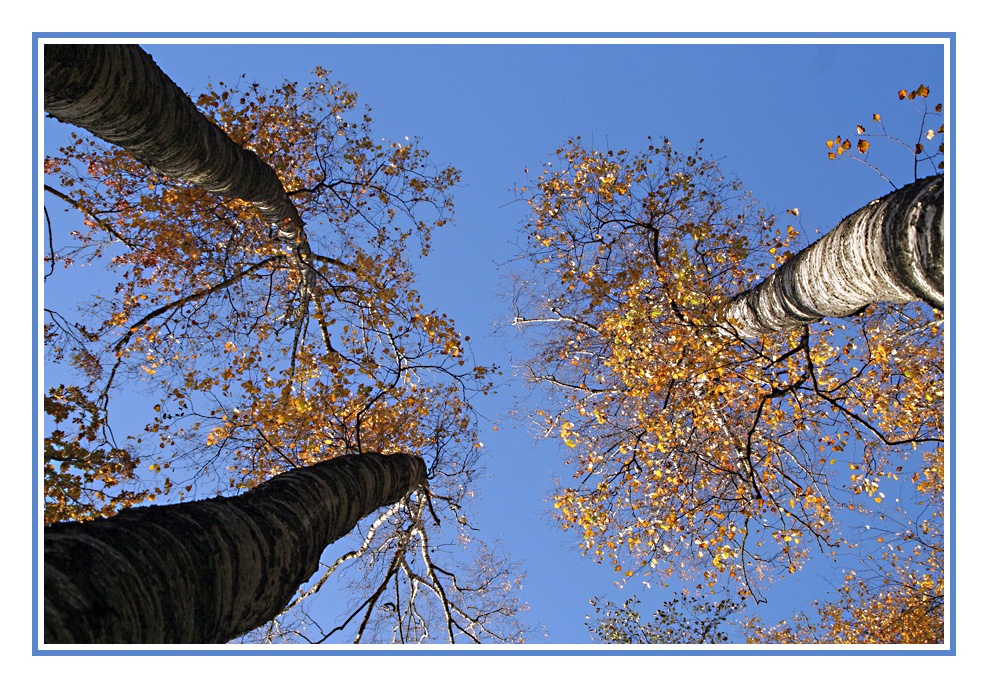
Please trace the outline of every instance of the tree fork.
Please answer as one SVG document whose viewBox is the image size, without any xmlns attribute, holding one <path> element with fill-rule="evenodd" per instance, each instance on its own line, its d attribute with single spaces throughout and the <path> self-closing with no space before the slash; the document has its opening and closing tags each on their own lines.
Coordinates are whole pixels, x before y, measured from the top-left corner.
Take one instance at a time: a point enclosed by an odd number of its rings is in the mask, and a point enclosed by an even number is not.
<svg viewBox="0 0 988 688">
<path fill-rule="evenodd" d="M 729 323 L 740 336 L 746 338 L 790 330 L 827 317 L 847 317 L 874 303 L 884 302 L 905 303 L 922 300 L 938 310 L 944 307 L 943 176 L 935 175 L 915 182 L 870 203 L 843 220 L 831 231 L 785 263 L 775 272 L 758 285 L 736 296 L 726 305 L 721 320 Z"/>
<path fill-rule="evenodd" d="M 132 508 L 110 518 L 86 522 L 63 522 L 46 527 L 44 534 L 44 643 L 224 643 L 276 617 L 287 605 L 298 588 L 315 573 L 325 546 L 349 533 L 360 520 L 377 509 L 399 500 L 427 482 L 424 460 L 413 455 L 368 453 L 338 457 L 315 465 L 288 471 L 241 495 L 178 504 Z"/>
</svg>

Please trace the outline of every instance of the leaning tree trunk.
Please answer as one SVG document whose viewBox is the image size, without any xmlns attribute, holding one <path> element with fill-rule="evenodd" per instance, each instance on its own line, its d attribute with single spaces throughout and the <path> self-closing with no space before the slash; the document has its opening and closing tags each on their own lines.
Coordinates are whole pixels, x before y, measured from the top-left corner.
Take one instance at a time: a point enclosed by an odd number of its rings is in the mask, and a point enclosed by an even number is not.
<svg viewBox="0 0 988 688">
<path fill-rule="evenodd" d="M 327 545 L 348 533 L 359 520 L 378 508 L 396 502 L 427 480 L 423 459 L 404 454 L 386 455 L 370 453 L 344 456 L 281 474 L 243 495 L 170 505 L 132 508 L 108 519 L 79 523 L 60 523 L 47 527 L 44 534 L 44 637 L 46 643 L 223 643 L 272 619 L 286 606 L 295 592 L 317 569 L 320 556 Z"/>
<path fill-rule="evenodd" d="M 865 206 L 843 220 L 822 238 L 796 255 L 758 285 L 736 296 L 723 311 L 723 318 L 742 337 L 749 338 L 764 334 L 786 331 L 828 317 L 846 317 L 873 303 L 923 301 L 941 310 L 944 302 L 943 265 L 943 177 L 938 175 L 919 180 Z"/>
<path fill-rule="evenodd" d="M 277 227 L 279 238 L 296 253 L 304 284 L 311 286 L 314 277 L 308 264 L 309 249 L 302 220 L 274 170 L 253 152 L 238 145 L 221 129 L 202 114 L 191 100 L 155 63 L 149 54 L 136 45 L 100 44 L 45 44 L 44 49 L 44 106 L 47 113 L 61 121 L 84 128 L 96 136 L 123 149 L 162 175 L 182 180 L 222 196 L 236 198 L 252 203 L 268 221 Z"/>
</svg>

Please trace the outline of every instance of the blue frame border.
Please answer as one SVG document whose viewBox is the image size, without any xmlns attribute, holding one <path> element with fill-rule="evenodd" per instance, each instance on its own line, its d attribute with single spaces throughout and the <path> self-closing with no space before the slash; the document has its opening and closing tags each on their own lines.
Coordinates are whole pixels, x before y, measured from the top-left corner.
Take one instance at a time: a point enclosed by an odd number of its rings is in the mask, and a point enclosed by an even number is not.
<svg viewBox="0 0 988 688">
<path fill-rule="evenodd" d="M 412 656 L 810 656 L 957 656 L 956 498 L 956 399 L 956 158 L 956 32 L 900 32 L 878 33 L 854 32 L 736 32 L 572 32 L 550 33 L 526 32 L 319 32 L 306 33 L 258 32 L 209 33 L 205 32 L 32 32 L 32 181 L 37 184 L 39 143 L 39 46 L 41 40 L 54 38 L 153 39 L 209 38 L 224 41 L 233 39 L 280 38 L 296 40 L 346 38 L 457 39 L 541 39 L 545 40 L 598 38 L 633 39 L 691 38 L 772 40 L 781 38 L 814 39 L 945 39 L 949 47 L 950 119 L 950 200 L 951 204 L 950 251 L 950 394 L 950 508 L 947 516 L 950 527 L 950 645 L 931 649 L 849 649 L 808 647 L 804 649 L 777 649 L 755 646 L 705 650 L 693 649 L 596 649 L 593 645 L 583 649 L 525 649 L 493 645 L 487 649 L 422 649 L 405 646 L 383 649 L 274 648 L 270 650 L 226 648 L 222 649 L 51 649 L 39 647 L 38 603 L 39 599 L 39 487 L 37 480 L 39 465 L 38 445 L 39 361 L 38 321 L 39 291 L 38 283 L 39 233 L 32 232 L 32 469 L 32 656 L 273 656 L 298 655 L 345 656 L 405 655 Z M 32 220 L 34 229 L 39 227 L 38 193 L 35 186 L 32 198 Z"/>
</svg>

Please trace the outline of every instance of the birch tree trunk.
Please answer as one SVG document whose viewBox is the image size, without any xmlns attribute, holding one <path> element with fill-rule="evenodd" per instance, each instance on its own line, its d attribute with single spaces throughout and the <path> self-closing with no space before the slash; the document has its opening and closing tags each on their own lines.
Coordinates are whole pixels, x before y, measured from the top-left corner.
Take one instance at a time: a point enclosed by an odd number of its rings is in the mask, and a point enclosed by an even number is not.
<svg viewBox="0 0 988 688">
<path fill-rule="evenodd" d="M 304 284 L 310 286 L 315 278 L 308 263 L 309 248 L 302 219 L 274 170 L 257 155 L 234 142 L 226 133 L 202 114 L 188 96 L 160 69 L 147 52 L 135 45 L 105 44 L 45 44 L 44 49 L 44 106 L 47 113 L 60 121 L 81 127 L 98 137 L 123 149 L 162 175 L 182 180 L 219 195 L 243 200 L 253 204 L 278 231 L 278 237 L 295 253 Z"/>
<path fill-rule="evenodd" d="M 192 101 L 154 62 L 150 55 L 136 45 L 49 44 L 44 46 L 44 107 L 48 113 L 61 121 L 85 128 L 96 136 L 125 150 L 163 175 L 183 180 L 220 195 L 237 198 L 253 203 L 272 223 L 302 226 L 302 221 L 273 169 L 252 152 L 239 146 L 217 126 L 200 113 Z"/>
<path fill-rule="evenodd" d="M 338 457 L 312 466 L 288 471 L 241 495 L 172 505 L 133 508 L 107 519 L 79 523 L 66 521 L 44 529 L 44 638 L 46 643 L 224 643 L 270 620 L 286 606 L 300 585 L 316 572 L 320 556 L 326 546 L 348 533 L 361 519 L 381 507 L 396 502 L 427 480 L 423 459 L 405 454 L 387 455 L 368 453 Z"/>
<path fill-rule="evenodd" d="M 943 176 L 938 175 L 917 181 L 868 204 L 843 220 L 822 238 L 793 257 L 757 286 L 736 296 L 726 307 L 723 316 L 743 338 L 752 338 L 764 334 L 786 331 L 827 317 L 846 317 L 873 303 L 884 302 L 904 303 L 921 300 L 940 310 L 944 306 Z"/>
</svg>

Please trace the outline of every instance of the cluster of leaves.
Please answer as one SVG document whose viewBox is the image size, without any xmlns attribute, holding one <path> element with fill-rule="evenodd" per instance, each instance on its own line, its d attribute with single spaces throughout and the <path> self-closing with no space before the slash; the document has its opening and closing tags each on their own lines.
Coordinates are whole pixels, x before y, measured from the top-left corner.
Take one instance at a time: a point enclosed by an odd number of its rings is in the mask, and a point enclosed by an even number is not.
<svg viewBox="0 0 988 688">
<path fill-rule="evenodd" d="M 575 529 L 585 552 L 610 563 L 623 581 L 637 574 L 686 574 L 708 591 L 726 580 L 743 596 L 759 596 L 762 577 L 798 571 L 812 544 L 829 551 L 849 543 L 840 532 L 838 513 L 880 508 L 882 481 L 922 474 L 919 458 L 903 448 L 939 446 L 943 436 L 942 330 L 938 315 L 926 307 L 875 306 L 848 323 L 827 323 L 754 341 L 741 340 L 720 316 L 725 303 L 786 261 L 797 248 L 799 232 L 791 226 L 782 229 L 698 150 L 683 156 L 666 141 L 637 154 L 590 150 L 575 138 L 557 152 L 523 194 L 533 210 L 528 229 L 528 265 L 518 278 L 515 325 L 531 335 L 527 372 L 545 396 L 529 416 L 545 436 L 560 439 L 574 473 L 560 484 L 553 503 L 562 528 Z"/>
<path fill-rule="evenodd" d="M 939 451 L 928 457 L 922 478 L 917 480 L 917 491 L 928 514 L 917 526 L 910 520 L 895 520 L 890 527 L 867 528 L 876 533 L 861 544 L 872 544 L 874 550 L 860 559 L 861 571 L 849 570 L 835 592 L 826 600 L 812 602 L 810 610 L 770 627 L 763 627 L 757 616 L 747 620 L 748 643 L 912 644 L 944 643 L 944 553 L 943 532 L 935 525 L 943 520 L 943 453 Z M 876 521 L 883 526 L 893 521 L 893 516 L 881 515 Z"/>
<path fill-rule="evenodd" d="M 770 628 L 760 628 L 755 618 L 748 643 L 797 644 L 936 644 L 944 642 L 943 595 L 942 579 L 924 578 L 917 583 L 892 586 L 876 591 L 873 585 L 857 579 L 850 573 L 833 599 L 823 602 L 814 601 L 810 612 L 801 614 Z"/>
<path fill-rule="evenodd" d="M 424 307 L 414 285 L 413 260 L 428 253 L 432 231 L 450 222 L 458 170 L 434 165 L 417 141 L 389 142 L 373 138 L 369 113 L 357 109 L 357 96 L 320 67 L 307 87 L 289 81 L 269 92 L 255 83 L 220 84 L 197 98 L 197 106 L 238 144 L 252 150 L 275 169 L 306 224 L 308 252 L 294 256 L 250 203 L 217 197 L 183 181 L 163 177 L 121 151 L 73 133 L 71 142 L 45 159 L 46 191 L 84 219 L 64 240 L 51 229 L 46 282 L 71 266 L 93 265 L 104 268 L 112 286 L 83 300 L 74 314 L 49 308 L 44 333 L 48 362 L 68 364 L 78 380 L 74 396 L 52 388 L 45 401 L 55 422 L 75 414 L 81 429 L 70 447 L 56 430 L 51 447 L 95 460 L 98 429 L 108 429 L 116 416 L 146 413 L 144 429 L 129 430 L 129 448 L 104 459 L 98 473 L 63 460 L 60 475 L 46 470 L 45 503 L 49 520 L 86 519 L 177 489 L 177 498 L 243 491 L 281 472 L 346 453 L 402 451 L 426 457 L 437 510 L 462 535 L 469 526 L 456 518 L 461 501 L 472 495 L 477 446 L 471 397 L 490 390 L 495 369 L 472 363 L 467 342 L 447 315 Z M 389 544 L 421 521 L 405 508 L 403 527 L 393 514 L 387 519 Z M 83 487 L 95 479 L 122 490 L 109 498 Z M 136 492 L 122 489 L 140 473 L 153 487 Z M 66 474 L 80 484 L 66 503 Z M 315 278 L 304 289 L 299 259 Z M 383 571 L 386 584 L 394 571 Z"/>
<path fill-rule="evenodd" d="M 44 520 L 45 524 L 70 519 L 88 519 L 114 514 L 118 509 L 150 499 L 161 492 L 161 488 L 116 489 L 123 480 L 132 486 L 138 461 L 126 450 L 114 445 L 111 437 L 106 436 L 102 415 L 96 406 L 78 387 L 61 385 L 51 389 L 44 399 L 44 411 L 54 422 L 54 427 L 44 439 L 44 479 L 46 490 Z M 77 430 L 68 432 L 60 426 L 69 420 Z"/>
<path fill-rule="evenodd" d="M 714 599 L 696 596 L 681 592 L 655 611 L 651 621 L 643 623 L 638 609 L 639 601 L 637 597 L 630 598 L 619 606 L 610 601 L 603 602 L 597 598 L 590 599 L 594 612 L 593 625 L 587 624 L 592 637 L 597 642 L 628 644 L 720 644 L 730 642 L 730 635 L 720 628 L 743 608 L 743 604 L 728 598 Z"/>
<path fill-rule="evenodd" d="M 878 138 L 889 141 L 909 151 L 913 161 L 913 173 L 915 180 L 924 174 L 939 173 L 944 169 L 944 143 L 943 106 L 941 102 L 930 108 L 927 100 L 930 94 L 929 88 L 921 84 L 917 89 L 910 91 L 903 89 L 898 92 L 899 100 L 917 101 L 916 110 L 920 117 L 919 132 L 915 141 L 908 142 L 890 134 L 887 130 L 880 114 L 876 113 L 872 115 L 872 127 L 878 127 L 879 131 L 866 134 L 866 128 L 861 124 L 856 125 L 857 140 L 854 146 L 857 155 L 851 153 L 845 157 L 862 162 L 892 184 L 878 167 L 868 162 L 868 155 L 872 145 L 871 140 Z M 826 141 L 829 159 L 833 160 L 843 156 L 852 149 L 851 139 L 839 135 Z M 930 124 L 930 120 L 936 118 L 941 122 L 939 127 Z M 921 168 L 929 169 L 929 172 L 921 172 Z"/>
</svg>

